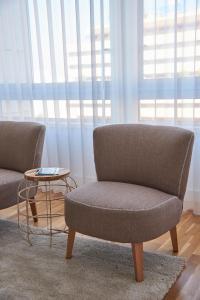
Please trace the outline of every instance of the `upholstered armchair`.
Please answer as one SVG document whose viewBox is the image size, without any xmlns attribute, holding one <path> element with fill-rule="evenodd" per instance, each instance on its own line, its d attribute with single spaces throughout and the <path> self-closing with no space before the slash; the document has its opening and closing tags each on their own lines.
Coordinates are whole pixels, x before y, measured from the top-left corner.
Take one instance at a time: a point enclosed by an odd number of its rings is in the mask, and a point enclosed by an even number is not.
<svg viewBox="0 0 200 300">
<path fill-rule="evenodd" d="M 34 168 L 40 167 L 43 147 L 45 132 L 45 126 L 37 123 L 29 122 L 20 122 L 4 121 L 0 121 L 0 209 L 7 208 L 16 204 L 17 202 L 17 191 L 20 181 L 24 178 L 23 174 L 26 170 Z M 35 223 L 37 220 L 36 214 L 37 216 L 36 206 L 34 200 L 34 194 L 31 194 L 33 200 L 30 204 L 31 209 Z"/>
<path fill-rule="evenodd" d="M 86 184 L 67 194 L 65 200 L 65 219 L 69 229 L 66 258 L 71 258 L 75 234 L 77 232 L 106 240 L 131 244 L 134 262 L 135 274 L 136 281 L 143 281 L 143 242 L 156 238 L 170 230 L 174 253 L 178 251 L 177 234 L 176 228 L 181 216 L 192 152 L 194 136 L 192 132 L 184 129 L 174 127 L 142 125 L 137 125 L 113 125 L 96 128 L 94 132 L 94 155 L 97 177 L 97 182 Z"/>
</svg>

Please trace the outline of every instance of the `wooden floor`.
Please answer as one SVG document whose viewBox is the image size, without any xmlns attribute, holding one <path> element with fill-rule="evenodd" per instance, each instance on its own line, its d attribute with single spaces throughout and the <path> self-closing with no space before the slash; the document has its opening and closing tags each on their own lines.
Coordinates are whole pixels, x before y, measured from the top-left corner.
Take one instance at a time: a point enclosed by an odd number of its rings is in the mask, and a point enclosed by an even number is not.
<svg viewBox="0 0 200 300">
<path fill-rule="evenodd" d="M 175 284 L 171 289 L 168 294 L 165 298 L 165 300 L 191 300 L 200 300 L 200 216 L 195 216 L 189 211 L 184 213 L 178 226 L 179 251 L 178 255 L 186 257 L 187 262 L 186 267 L 180 276 Z M 157 251 L 155 250 L 161 251 L 168 254 L 173 255 L 172 250 L 171 242 L 169 232 L 159 238 L 152 241 L 144 244 L 144 250 Z M 17 211 L 16 207 L 12 207 L 4 210 L 0 210 L 0 218 L 4 218 L 13 221 L 17 221 Z M 58 213 L 63 213 L 63 202 L 55 202 L 53 209 L 55 211 Z M 62 229 L 65 225 L 64 218 L 59 218 L 54 220 L 56 226 Z M 45 210 L 44 202 L 38 203 L 38 210 L 41 212 Z M 36 226 L 41 227 L 46 227 L 46 222 L 40 220 Z M 44 198 L 43 192 L 38 195 L 39 200 Z"/>
</svg>

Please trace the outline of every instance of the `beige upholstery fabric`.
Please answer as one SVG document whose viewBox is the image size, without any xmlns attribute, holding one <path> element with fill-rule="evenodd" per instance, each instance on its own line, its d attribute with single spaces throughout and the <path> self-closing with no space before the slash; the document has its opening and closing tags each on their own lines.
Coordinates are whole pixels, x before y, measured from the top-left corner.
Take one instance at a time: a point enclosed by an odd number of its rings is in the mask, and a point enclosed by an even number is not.
<svg viewBox="0 0 200 300">
<path fill-rule="evenodd" d="M 19 172 L 4 169 L 0 169 L 0 209 L 6 208 L 16 204 L 17 196 L 17 192 L 18 186 L 20 182 L 23 178 L 23 174 Z"/>
<path fill-rule="evenodd" d="M 65 213 L 68 226 L 79 232 L 92 236 L 108 240 L 122 242 L 137 242 L 146 241 L 154 238 L 164 233 L 170 228 L 174 227 L 179 221 L 182 210 L 182 201 L 176 197 L 151 188 L 131 184 L 115 182 L 99 182 L 87 184 L 72 192 L 68 196 Z"/>
<path fill-rule="evenodd" d="M 19 183 L 24 177 L 23 174 L 26 170 L 34 168 L 40 167 L 45 133 L 45 126 L 37 123 L 27 122 L 0 121 L 0 209 L 6 208 L 13 205 L 17 203 L 17 191 Z M 37 189 L 32 189 L 29 197 L 34 197 Z"/>
<path fill-rule="evenodd" d="M 133 125 L 113 125 L 96 128 L 94 131 L 94 150 L 96 169 L 98 180 L 111 181 L 127 182 L 151 187 L 179 197 L 181 199 L 183 199 L 185 192 L 192 149 L 194 137 L 193 132 L 179 128 L 167 126 Z"/>
<path fill-rule="evenodd" d="M 65 208 L 65 214 L 66 224 L 71 228 L 81 233 L 112 241 L 123 242 L 142 242 L 155 238 L 173 228 L 178 222 L 180 218 L 182 210 L 182 202 L 185 193 L 191 157 L 194 138 L 193 133 L 187 130 L 173 127 L 142 125 L 113 125 L 96 128 L 94 131 L 94 153 L 98 182 L 85 185 L 77 189 L 66 195 Z"/>
<path fill-rule="evenodd" d="M 43 146 L 45 131 L 45 126 L 37 123 L 27 122 L 0 121 L 0 168 L 18 171 L 23 173 L 27 170 L 40 166 Z"/>
</svg>

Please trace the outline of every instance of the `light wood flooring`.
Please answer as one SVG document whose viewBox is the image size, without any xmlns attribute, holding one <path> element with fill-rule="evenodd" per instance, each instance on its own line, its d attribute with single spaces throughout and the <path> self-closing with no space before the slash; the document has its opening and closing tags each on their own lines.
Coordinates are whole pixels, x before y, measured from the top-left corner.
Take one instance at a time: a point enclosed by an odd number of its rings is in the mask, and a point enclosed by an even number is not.
<svg viewBox="0 0 200 300">
<path fill-rule="evenodd" d="M 184 256 L 187 261 L 186 267 L 174 285 L 170 290 L 168 294 L 165 298 L 165 300 L 200 300 L 200 216 L 194 216 L 191 211 L 186 211 L 183 215 L 179 224 L 177 228 L 178 230 L 179 253 L 177 254 L 180 256 Z M 144 250 L 157 251 L 157 250 L 167 254 L 173 255 L 172 250 L 171 242 L 169 233 L 167 233 L 162 236 L 152 241 L 144 243 Z M 0 210 L 0 218 L 2 218 L 13 221 L 17 221 L 17 210 L 16 205 L 12 207 L 4 210 Z M 61 201 L 59 202 L 55 202 L 53 207 L 53 211 L 57 213 L 63 213 L 63 202 Z M 64 228 L 65 225 L 64 218 L 55 218 L 53 223 L 57 226 L 55 227 Z M 46 208 L 44 202 L 39 202 L 37 206 L 38 210 L 41 214 L 46 211 Z M 35 226 L 41 227 L 45 227 L 47 223 L 43 220 L 41 218 Z M 38 199 L 44 199 L 44 194 L 39 192 Z"/>
</svg>

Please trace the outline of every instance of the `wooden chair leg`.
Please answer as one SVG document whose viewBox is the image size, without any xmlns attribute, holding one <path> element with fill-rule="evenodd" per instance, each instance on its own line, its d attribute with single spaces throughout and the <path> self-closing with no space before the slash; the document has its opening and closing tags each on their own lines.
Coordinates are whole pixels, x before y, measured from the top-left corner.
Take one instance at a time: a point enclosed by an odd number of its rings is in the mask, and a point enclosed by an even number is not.
<svg viewBox="0 0 200 300">
<path fill-rule="evenodd" d="M 170 230 L 170 234 L 173 248 L 173 252 L 177 253 L 178 251 L 178 244 L 177 235 L 177 231 L 176 226 Z"/>
<path fill-rule="evenodd" d="M 135 278 L 137 282 L 142 282 L 144 280 L 143 265 L 143 243 L 132 243 L 132 251 L 134 263 L 135 274 Z"/>
<path fill-rule="evenodd" d="M 72 258 L 72 254 L 74 242 L 76 232 L 73 230 L 69 228 L 67 243 L 66 258 L 66 259 L 70 259 Z"/>
<path fill-rule="evenodd" d="M 31 201 L 29 202 L 31 210 L 33 217 L 33 219 L 35 223 L 38 222 L 37 211 L 36 203 L 35 202 L 33 197 L 33 201 Z"/>
</svg>

